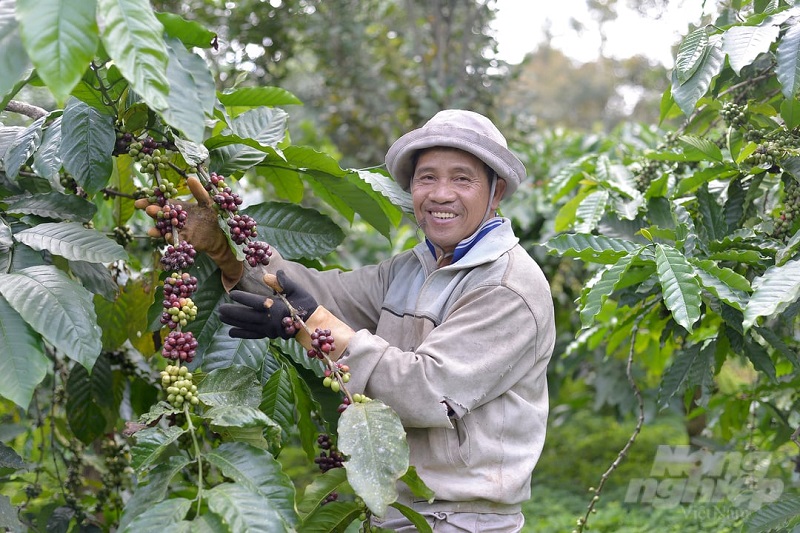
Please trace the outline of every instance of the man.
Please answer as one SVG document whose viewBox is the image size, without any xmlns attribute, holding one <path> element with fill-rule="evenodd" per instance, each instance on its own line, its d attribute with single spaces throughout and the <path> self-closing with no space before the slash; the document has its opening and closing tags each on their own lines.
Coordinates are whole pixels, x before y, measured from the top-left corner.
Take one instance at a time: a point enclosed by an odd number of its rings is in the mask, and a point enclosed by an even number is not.
<svg viewBox="0 0 800 533">
<path fill-rule="evenodd" d="M 543 447 L 548 409 L 546 369 L 554 345 L 555 331 L 551 294 L 542 271 L 519 244 L 508 220 L 495 215 L 500 200 L 511 196 L 526 174 L 524 166 L 507 147 L 506 139 L 485 116 L 465 110 L 445 110 L 435 115 L 426 125 L 399 138 L 387 152 L 386 163 L 391 176 L 405 189 L 411 192 L 416 220 L 425 236 L 425 242 L 382 263 L 348 272 L 312 270 L 274 255 L 267 270 L 278 273 L 287 298 L 294 307 L 307 310 L 306 324 L 311 328 L 331 329 L 336 345 L 331 357 L 350 366 L 349 391 L 381 400 L 396 411 L 406 429 L 411 461 L 426 484 L 436 493 L 434 503 L 415 501 L 401 488 L 401 502 L 424 514 L 436 532 L 520 531 L 523 521 L 520 504 L 530 498 L 531 473 Z M 211 253 L 223 271 L 226 288 L 237 287 L 230 295 L 238 303 L 220 306 L 221 320 L 232 326 L 232 337 L 286 337 L 281 321 L 288 312 L 282 304 L 264 309 L 264 295 L 273 294 L 263 281 L 264 267 L 244 271 L 224 245 Z M 415 531 L 409 522 L 393 509 L 377 525 L 399 531 Z M 309 336 L 302 332 L 297 339 L 309 349 Z"/>
</svg>

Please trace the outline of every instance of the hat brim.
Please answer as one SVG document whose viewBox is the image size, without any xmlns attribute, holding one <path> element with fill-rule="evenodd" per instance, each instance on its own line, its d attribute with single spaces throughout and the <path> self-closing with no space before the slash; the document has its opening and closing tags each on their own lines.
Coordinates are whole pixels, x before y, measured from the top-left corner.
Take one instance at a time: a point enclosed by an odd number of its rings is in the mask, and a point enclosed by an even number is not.
<svg viewBox="0 0 800 533">
<path fill-rule="evenodd" d="M 507 148 L 472 130 L 449 125 L 435 125 L 417 129 L 405 134 L 392 144 L 386 156 L 387 168 L 394 179 L 404 190 L 409 190 L 414 171 L 414 155 L 420 150 L 433 147 L 450 147 L 463 150 L 477 157 L 494 170 L 498 176 L 506 181 L 506 188 L 503 198 L 509 197 L 517 188 L 522 179 L 526 176 L 525 168 L 521 161 Z"/>
</svg>

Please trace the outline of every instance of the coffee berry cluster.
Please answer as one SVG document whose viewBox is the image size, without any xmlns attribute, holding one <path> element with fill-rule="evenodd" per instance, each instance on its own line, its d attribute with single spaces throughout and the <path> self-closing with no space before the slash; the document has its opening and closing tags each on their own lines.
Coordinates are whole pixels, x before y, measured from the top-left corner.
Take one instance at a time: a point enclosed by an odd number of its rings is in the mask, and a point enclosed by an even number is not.
<svg viewBox="0 0 800 533">
<path fill-rule="evenodd" d="M 793 230 L 795 226 L 795 222 L 800 216 L 800 184 L 792 177 L 784 178 L 784 191 L 783 206 L 774 223 L 772 237 L 785 242 L 794 234 Z"/>
<path fill-rule="evenodd" d="M 204 185 L 215 204 L 220 215 L 225 221 L 229 228 L 231 240 L 238 245 L 242 245 L 246 260 L 251 267 L 259 265 L 268 265 L 272 254 L 269 244 L 255 240 L 258 234 L 256 221 L 248 215 L 238 213 L 239 206 L 243 204 L 243 199 L 226 184 L 224 176 L 211 172 L 208 180 Z"/>
<path fill-rule="evenodd" d="M 165 369 L 160 373 L 161 377 L 162 386 L 167 393 L 167 402 L 177 408 L 182 408 L 185 403 L 197 405 L 200 399 L 196 396 L 197 388 L 193 383 L 193 376 L 185 366 L 167 365 Z"/>
</svg>

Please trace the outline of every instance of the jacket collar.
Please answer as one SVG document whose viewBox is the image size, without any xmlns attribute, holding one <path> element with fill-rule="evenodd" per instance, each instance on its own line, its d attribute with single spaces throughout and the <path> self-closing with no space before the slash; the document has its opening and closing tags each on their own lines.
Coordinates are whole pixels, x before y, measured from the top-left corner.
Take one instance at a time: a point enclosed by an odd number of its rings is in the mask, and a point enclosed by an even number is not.
<svg viewBox="0 0 800 533">
<path fill-rule="evenodd" d="M 461 241 L 456 247 L 454 251 L 452 260 L 450 264 L 454 265 L 464 258 L 479 242 L 483 241 L 485 237 L 498 228 L 502 228 L 506 231 L 495 232 L 492 241 L 497 241 L 496 237 L 505 242 L 506 233 L 513 239 L 513 243 L 509 244 L 501 244 L 502 250 L 498 250 L 503 253 L 512 247 L 517 241 L 512 232 L 509 219 L 498 217 L 493 217 L 485 222 L 471 235 Z M 469 257 L 469 263 L 472 264 L 495 259 L 499 254 L 490 254 L 494 257 L 487 258 L 481 253 L 474 257 Z M 436 252 L 432 243 L 426 237 L 425 243 L 435 262 L 436 259 Z M 488 247 L 479 247 L 482 248 L 487 248 L 486 252 L 497 251 L 493 245 Z"/>
</svg>

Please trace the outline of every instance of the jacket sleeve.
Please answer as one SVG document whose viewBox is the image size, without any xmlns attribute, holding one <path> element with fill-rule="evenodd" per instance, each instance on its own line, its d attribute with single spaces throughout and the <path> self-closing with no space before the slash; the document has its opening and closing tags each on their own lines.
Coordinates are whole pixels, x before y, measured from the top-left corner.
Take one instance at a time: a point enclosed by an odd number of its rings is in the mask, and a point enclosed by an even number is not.
<svg viewBox="0 0 800 533">
<path fill-rule="evenodd" d="M 511 389 L 528 398 L 541 397 L 541 391 L 531 389 L 541 386 L 555 338 L 550 296 L 532 308 L 523 297 L 507 287 L 494 285 L 478 288 L 462 296 L 445 318 L 414 351 L 405 351 L 366 331 L 358 331 L 351 340 L 342 360 L 351 367 L 350 390 L 380 399 L 394 409 L 407 427 L 451 427 L 450 417 L 459 418 Z"/>
</svg>

